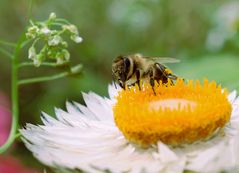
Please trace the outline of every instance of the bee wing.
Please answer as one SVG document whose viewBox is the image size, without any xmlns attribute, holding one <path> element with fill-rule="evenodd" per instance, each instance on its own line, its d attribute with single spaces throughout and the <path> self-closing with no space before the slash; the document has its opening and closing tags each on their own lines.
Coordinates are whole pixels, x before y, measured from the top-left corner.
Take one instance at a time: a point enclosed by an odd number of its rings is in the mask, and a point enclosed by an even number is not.
<svg viewBox="0 0 239 173">
<path fill-rule="evenodd" d="M 168 57 L 143 57 L 146 58 L 148 60 L 149 60 L 160 63 L 178 63 L 181 61 L 179 59 Z"/>
</svg>

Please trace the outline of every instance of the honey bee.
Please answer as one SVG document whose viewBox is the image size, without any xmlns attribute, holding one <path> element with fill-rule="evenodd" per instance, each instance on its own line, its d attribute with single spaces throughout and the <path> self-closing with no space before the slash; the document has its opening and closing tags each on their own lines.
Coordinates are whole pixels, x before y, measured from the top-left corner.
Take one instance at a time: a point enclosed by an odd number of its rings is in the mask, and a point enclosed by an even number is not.
<svg viewBox="0 0 239 173">
<path fill-rule="evenodd" d="M 160 63 L 176 63 L 180 61 L 174 58 L 162 57 L 150 57 L 144 56 L 140 54 L 134 54 L 132 55 L 124 56 L 120 55 L 113 61 L 112 66 L 112 73 L 113 81 L 117 83 L 118 83 L 124 90 L 126 86 L 129 87 L 132 85 L 138 84 L 140 90 L 140 83 L 141 79 L 144 83 L 145 81 L 149 82 L 152 87 L 154 93 L 155 95 L 154 85 L 155 87 L 155 81 L 162 81 L 162 83 L 167 83 L 169 78 L 172 81 L 176 80 L 178 77 L 172 73 L 172 71 L 165 66 Z"/>
</svg>

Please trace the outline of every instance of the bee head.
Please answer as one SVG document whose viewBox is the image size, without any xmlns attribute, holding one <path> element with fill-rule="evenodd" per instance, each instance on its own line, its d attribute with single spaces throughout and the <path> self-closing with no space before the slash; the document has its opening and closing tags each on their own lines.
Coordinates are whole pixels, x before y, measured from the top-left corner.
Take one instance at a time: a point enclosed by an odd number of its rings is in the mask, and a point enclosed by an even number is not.
<svg viewBox="0 0 239 173">
<path fill-rule="evenodd" d="M 130 65 L 130 61 L 128 57 L 126 56 L 119 56 L 113 61 L 112 68 L 112 72 L 113 80 L 119 83 L 119 84 L 123 89 L 125 86 L 125 82 L 127 81 L 127 77 L 129 72 Z"/>
</svg>

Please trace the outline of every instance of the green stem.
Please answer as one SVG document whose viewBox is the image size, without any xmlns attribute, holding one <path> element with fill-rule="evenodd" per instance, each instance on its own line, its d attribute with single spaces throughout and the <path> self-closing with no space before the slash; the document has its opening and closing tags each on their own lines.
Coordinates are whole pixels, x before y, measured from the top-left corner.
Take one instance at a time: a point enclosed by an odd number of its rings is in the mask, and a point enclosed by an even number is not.
<svg viewBox="0 0 239 173">
<path fill-rule="evenodd" d="M 21 45 L 21 49 L 25 47 L 26 45 L 32 41 L 32 39 L 24 41 Z"/>
<path fill-rule="evenodd" d="M 62 23 L 56 22 L 54 22 L 50 25 L 58 26 L 62 27 Z"/>
<path fill-rule="evenodd" d="M 14 47 L 15 49 L 16 45 L 16 44 L 9 42 L 1 40 L 0 39 L 0 44 L 12 47 Z"/>
<path fill-rule="evenodd" d="M 21 137 L 21 133 L 20 132 L 15 134 L 15 139 L 17 139 Z"/>
<path fill-rule="evenodd" d="M 11 87 L 12 105 L 12 123 L 10 133 L 8 138 L 5 144 L 3 144 L 0 148 L 0 153 L 2 153 L 6 151 L 13 143 L 15 139 L 18 126 L 19 109 L 18 104 L 18 87 L 17 83 L 18 79 L 18 58 L 20 51 L 21 47 L 22 39 L 20 39 L 15 49 L 15 52 L 13 57 L 12 58 L 12 72 L 11 77 L 12 84 L 11 82 L 12 89 Z"/>
<path fill-rule="evenodd" d="M 57 67 L 63 66 L 64 65 L 68 63 L 61 64 L 59 64 L 48 62 L 44 62 L 40 64 L 42 65 L 41 66 Z M 22 62 L 24 63 L 20 63 L 18 66 L 18 68 L 24 67 L 27 66 L 35 66 L 33 62 Z"/>
<path fill-rule="evenodd" d="M 27 79 L 23 79 L 19 81 L 18 80 L 18 85 L 22 85 L 36 83 L 48 81 L 54 80 L 68 76 L 73 75 L 79 74 L 81 72 L 82 66 L 83 65 L 79 64 L 77 65 L 73 67 L 72 67 L 70 71 L 64 72 L 51 76 L 46 76 L 33 78 Z"/>
<path fill-rule="evenodd" d="M 10 53 L 6 50 L 0 47 L 0 52 L 6 56 L 10 58 L 12 58 L 12 54 Z"/>
<path fill-rule="evenodd" d="M 65 19 L 59 18 L 58 18 L 54 20 L 58 21 L 56 22 L 61 22 L 67 24 L 72 24 Z"/>
<path fill-rule="evenodd" d="M 29 4 L 28 11 L 27 21 L 30 21 L 31 20 L 32 12 L 33 0 L 29 0 Z"/>
</svg>

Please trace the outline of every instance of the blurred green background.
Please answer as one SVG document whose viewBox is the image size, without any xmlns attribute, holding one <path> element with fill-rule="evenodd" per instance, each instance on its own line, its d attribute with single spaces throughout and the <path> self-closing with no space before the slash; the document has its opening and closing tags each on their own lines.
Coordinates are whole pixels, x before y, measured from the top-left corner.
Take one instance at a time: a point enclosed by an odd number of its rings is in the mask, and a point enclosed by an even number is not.
<svg viewBox="0 0 239 173">
<path fill-rule="evenodd" d="M 176 64 L 168 64 L 174 73 L 187 79 L 202 79 L 206 78 L 217 81 L 230 90 L 239 89 L 239 6 L 239 2 L 224 0 L 211 1 L 203 0 L 170 0 L 114 0 L 110 1 L 106 0 L 33 0 L 32 13 L 32 19 L 37 20 L 46 20 L 51 12 L 55 12 L 57 16 L 68 20 L 79 28 L 80 34 L 84 40 L 82 44 L 70 44 L 69 48 L 71 55 L 71 60 L 73 64 L 81 63 L 85 66 L 82 75 L 78 78 L 65 78 L 49 82 L 24 86 L 20 87 L 20 122 L 22 127 L 27 122 L 36 124 L 40 122 L 40 111 L 44 111 L 53 115 L 54 107 L 59 107 L 64 108 L 65 100 L 73 100 L 83 103 L 81 92 L 93 91 L 101 95 L 107 96 L 107 90 L 108 84 L 112 82 L 111 75 L 111 64 L 113 59 L 120 54 L 127 54 L 140 53 L 150 56 L 165 56 L 174 57 L 180 59 L 182 63 Z M 27 18 L 28 14 L 29 0 L 0 0 L 0 39 L 15 42 L 28 24 Z M 10 97 L 10 60 L 0 53 L 0 90 L 4 92 Z M 39 75 L 44 75 L 57 72 L 46 67 L 34 68 L 28 67 L 20 71 L 20 77 Z M 32 157 L 26 150 L 22 144 L 18 144 L 16 148 L 12 152 L 20 158 L 28 165 Z M 27 60 L 27 50 L 23 50 L 21 60 Z M 34 166 L 39 166 L 36 160 L 30 162 Z"/>
</svg>

